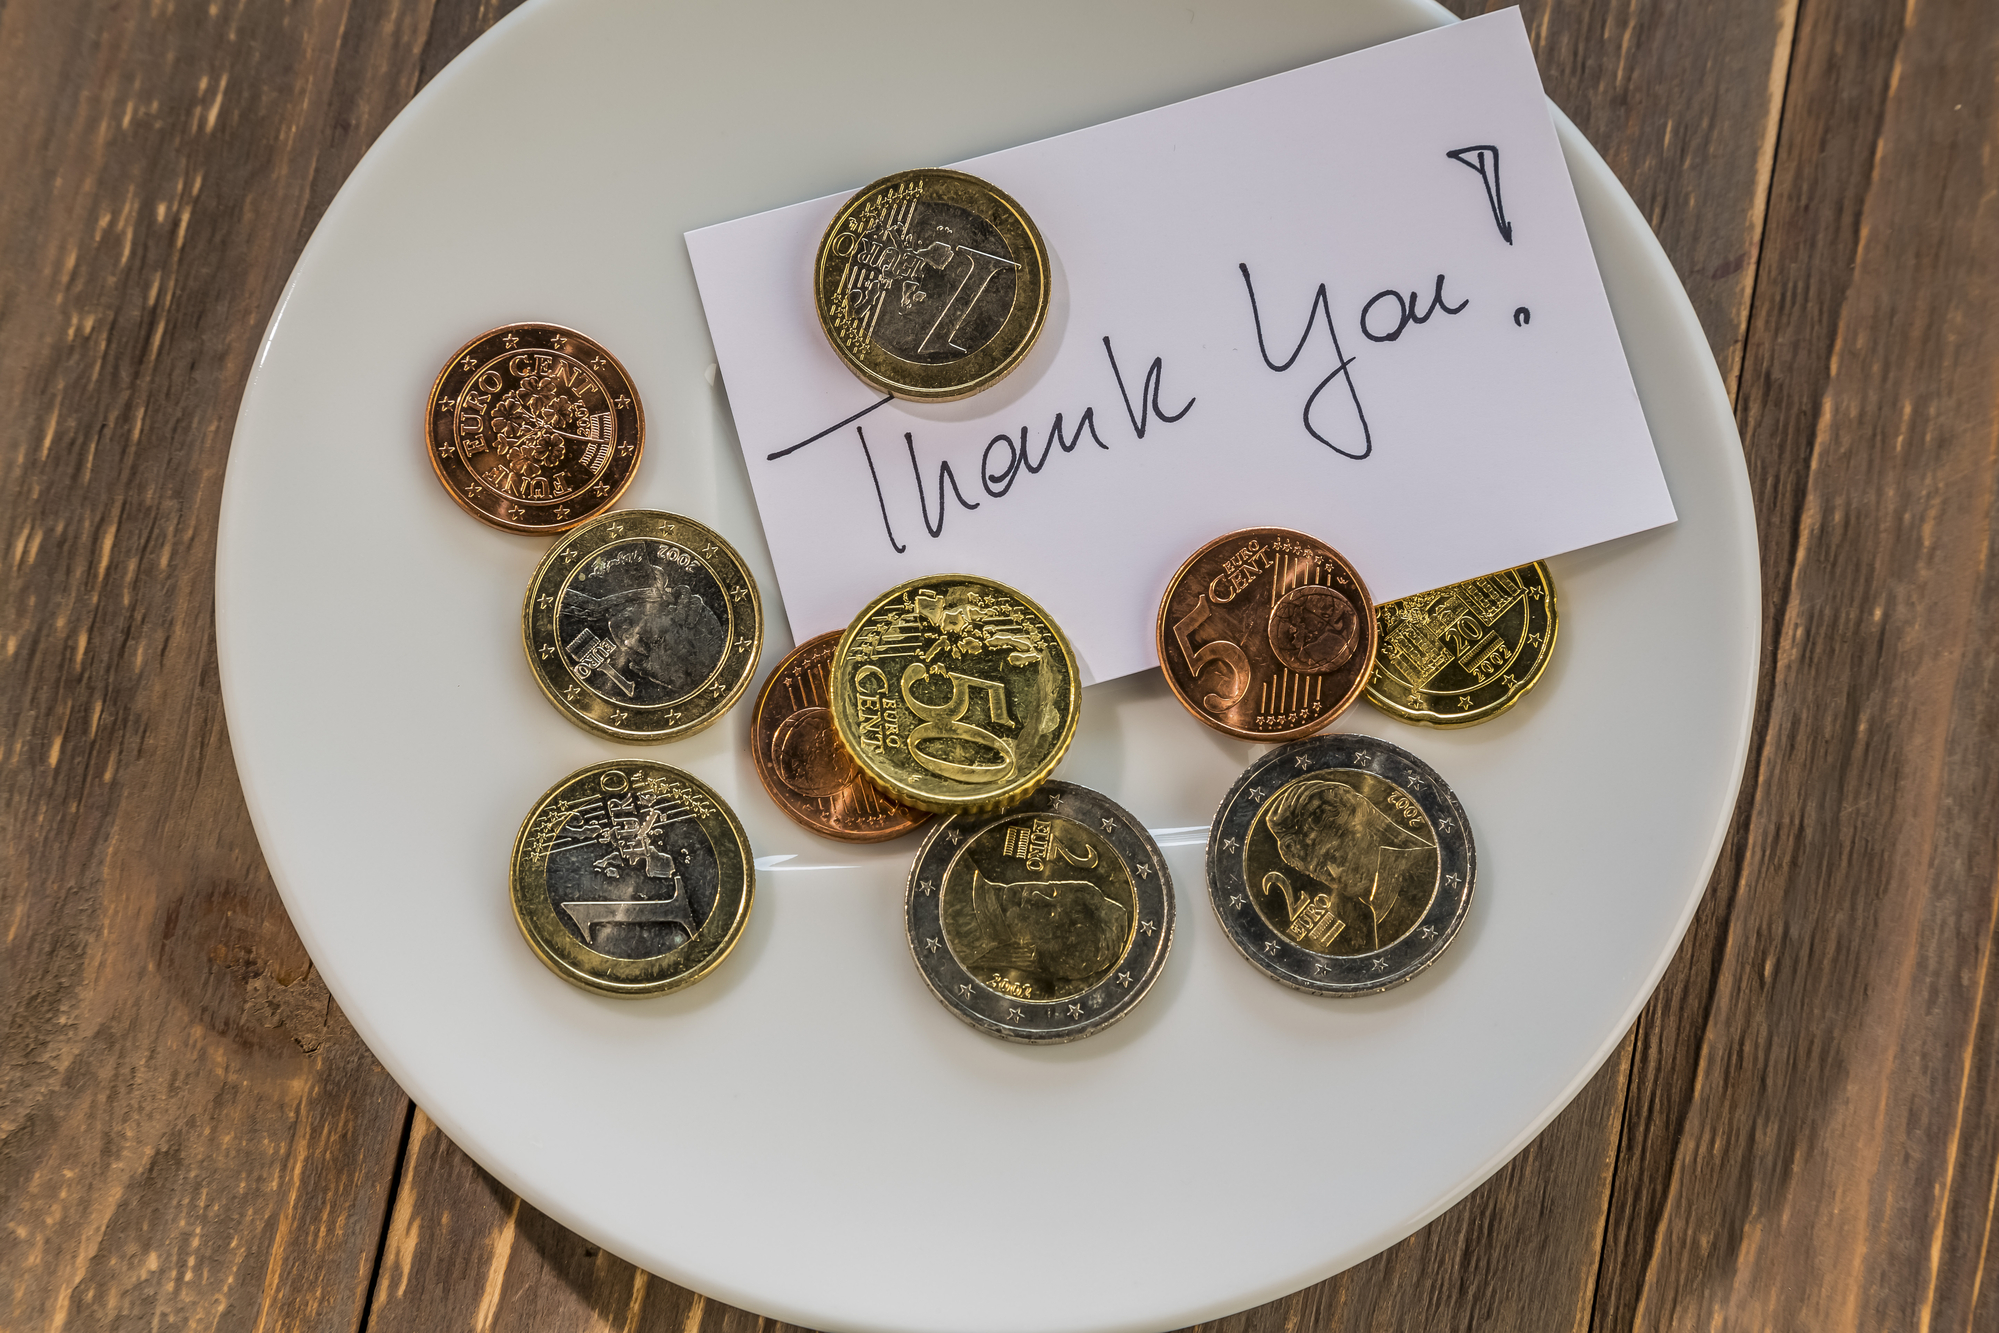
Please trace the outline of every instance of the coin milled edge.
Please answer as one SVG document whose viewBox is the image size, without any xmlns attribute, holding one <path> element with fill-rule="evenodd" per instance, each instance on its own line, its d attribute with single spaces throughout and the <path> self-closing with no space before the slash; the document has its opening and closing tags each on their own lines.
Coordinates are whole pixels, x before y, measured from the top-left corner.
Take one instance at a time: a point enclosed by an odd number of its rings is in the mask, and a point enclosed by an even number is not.
<svg viewBox="0 0 1999 1333">
<path fill-rule="evenodd" d="M 1457 714 L 1446 714 L 1396 703 L 1386 689 L 1376 689 L 1375 679 L 1382 671 L 1379 658 L 1369 675 L 1365 690 L 1367 701 L 1386 716 L 1402 723 L 1439 729 L 1453 729 L 1474 726 L 1500 716 L 1514 708 L 1540 680 L 1553 656 L 1560 625 L 1555 584 L 1545 561 L 1534 561 L 1523 567 L 1535 569 L 1542 597 L 1534 599 L 1534 590 L 1529 590 L 1529 598 L 1540 601 L 1546 618 L 1545 640 L 1527 677 L 1508 691 L 1496 707 L 1482 708 L 1474 705 Z M 1404 598 L 1376 606 L 1377 623 L 1381 611 Z M 1460 696 L 1461 704 L 1471 704 L 1471 696 Z M 1529 628 L 1533 623 L 1533 612 L 1529 611 Z"/>
</svg>

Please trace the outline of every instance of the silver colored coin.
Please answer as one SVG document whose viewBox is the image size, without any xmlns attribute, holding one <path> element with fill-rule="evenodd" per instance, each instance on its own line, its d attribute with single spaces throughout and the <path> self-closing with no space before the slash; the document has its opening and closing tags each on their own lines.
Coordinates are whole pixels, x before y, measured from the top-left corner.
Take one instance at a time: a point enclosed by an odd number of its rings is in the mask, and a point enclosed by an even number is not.
<svg viewBox="0 0 1999 1333">
<path fill-rule="evenodd" d="M 1434 962 L 1462 927 L 1475 883 L 1475 850 L 1469 824 L 1454 793 L 1430 765 L 1393 743 L 1357 734 L 1334 733 L 1275 748 L 1242 774 L 1222 802 L 1211 829 L 1206 866 L 1211 901 L 1225 934 L 1246 959 L 1281 983 L 1319 995 L 1374 994 L 1405 982 Z"/>
<path fill-rule="evenodd" d="M 1074 784 L 1049 780 L 1024 802 L 999 812 L 956 815 L 935 825 L 915 859 L 906 893 L 906 923 L 911 952 L 927 984 L 947 1009 L 981 1031 L 1012 1041 L 1055 1044 L 1089 1036 L 1121 1018 L 1143 999 L 1162 971 L 1173 934 L 1175 903 L 1169 872 L 1156 844 L 1140 822 L 1106 796 Z"/>
</svg>

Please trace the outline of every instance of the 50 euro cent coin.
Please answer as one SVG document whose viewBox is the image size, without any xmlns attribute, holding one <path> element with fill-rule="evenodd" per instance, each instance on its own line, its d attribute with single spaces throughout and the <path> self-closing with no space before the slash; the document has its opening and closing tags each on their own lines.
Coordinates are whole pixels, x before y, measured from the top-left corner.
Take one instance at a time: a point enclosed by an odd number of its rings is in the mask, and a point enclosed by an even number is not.
<svg viewBox="0 0 1999 1333">
<path fill-rule="evenodd" d="M 1023 594 L 998 582 L 971 575 L 945 574 L 901 584 L 876 598 L 854 619 L 837 644 L 830 672 L 831 709 L 837 735 L 865 777 L 901 804 L 937 813 L 997 810 L 1025 799 L 1050 776 L 1074 737 L 1082 702 L 1077 662 L 1066 638 L 1048 614 Z"/>
</svg>

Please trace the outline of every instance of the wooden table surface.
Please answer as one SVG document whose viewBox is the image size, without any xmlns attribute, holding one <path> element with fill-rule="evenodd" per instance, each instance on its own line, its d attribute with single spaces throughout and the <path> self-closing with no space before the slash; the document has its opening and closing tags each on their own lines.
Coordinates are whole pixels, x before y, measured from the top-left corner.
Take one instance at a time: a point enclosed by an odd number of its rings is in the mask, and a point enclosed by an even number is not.
<svg viewBox="0 0 1999 1333">
<path fill-rule="evenodd" d="M 1732 833 L 1692 927 L 1656 995 L 1599 1076 L 1520 1158 L 1418 1235 L 1337 1278 L 1213 1326 L 1235 1330 L 1999 1330 L 1999 1265 L 1990 1237 L 1999 1172 L 1999 987 L 1990 987 L 1999 896 L 1999 158 L 1999 7 L 1977 0 L 1528 0 L 1526 16 L 1549 92 L 1600 149 L 1656 230 L 1698 310 L 1737 412 L 1761 530 L 1764 644 L 1754 736 Z M 216 686 L 211 597 L 219 493 L 239 395 L 276 296 L 319 215 L 375 134 L 508 0 L 0 0 L 0 496 L 6 566 L 0 804 L 0 1329 L 723 1330 L 766 1323 L 636 1270 L 526 1207 L 461 1154 L 382 1071 L 331 1002 L 287 920 L 247 821 Z"/>
</svg>

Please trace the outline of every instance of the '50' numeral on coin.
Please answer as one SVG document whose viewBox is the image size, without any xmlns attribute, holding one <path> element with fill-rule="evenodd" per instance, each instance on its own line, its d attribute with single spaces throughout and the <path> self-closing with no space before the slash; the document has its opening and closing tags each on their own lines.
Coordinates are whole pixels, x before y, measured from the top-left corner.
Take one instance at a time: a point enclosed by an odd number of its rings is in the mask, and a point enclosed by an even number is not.
<svg viewBox="0 0 1999 1333">
<path fill-rule="evenodd" d="M 1213 609 L 1203 592 L 1193 610 L 1172 625 L 1174 637 L 1187 662 L 1189 670 L 1196 681 L 1208 665 L 1218 663 L 1230 669 L 1230 682 L 1225 693 L 1209 693 L 1202 699 L 1204 707 L 1218 713 L 1235 705 L 1247 691 L 1251 678 L 1250 664 L 1244 650 L 1235 642 L 1219 639 L 1195 649 L 1191 636 L 1213 615 Z"/>
</svg>

